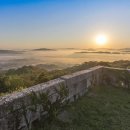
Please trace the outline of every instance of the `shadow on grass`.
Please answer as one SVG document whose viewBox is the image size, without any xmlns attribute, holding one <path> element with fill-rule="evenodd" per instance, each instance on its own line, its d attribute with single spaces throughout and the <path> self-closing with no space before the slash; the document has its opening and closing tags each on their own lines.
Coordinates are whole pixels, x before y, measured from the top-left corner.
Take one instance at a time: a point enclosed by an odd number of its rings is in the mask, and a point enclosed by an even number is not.
<svg viewBox="0 0 130 130">
<path fill-rule="evenodd" d="M 66 111 L 68 115 L 69 121 L 65 121 L 61 119 L 60 120 L 58 119 L 54 121 L 50 124 L 46 124 L 46 126 L 45 127 L 40 129 L 36 128 L 33 130 L 130 130 L 130 90 L 128 89 L 122 88 L 118 88 L 106 86 L 102 86 L 104 87 L 95 87 L 90 90 L 86 95 L 70 105 L 65 111 Z"/>
</svg>

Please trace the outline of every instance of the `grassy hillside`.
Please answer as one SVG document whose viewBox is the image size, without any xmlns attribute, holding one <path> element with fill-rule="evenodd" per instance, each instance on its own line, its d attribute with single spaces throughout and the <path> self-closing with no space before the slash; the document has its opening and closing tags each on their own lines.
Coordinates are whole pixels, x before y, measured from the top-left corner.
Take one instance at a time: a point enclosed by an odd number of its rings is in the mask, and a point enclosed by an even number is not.
<svg viewBox="0 0 130 130">
<path fill-rule="evenodd" d="M 48 123 L 50 124 L 44 127 L 46 128 L 34 128 L 34 130 L 130 130 L 130 90 L 128 89 L 122 88 L 106 87 L 102 86 L 100 87 L 96 87 L 92 89 L 83 97 L 74 103 L 73 103 L 65 110 L 65 114 L 63 115 L 62 116 L 62 121 L 60 120 L 56 120 L 52 122 L 52 124 Z"/>
</svg>

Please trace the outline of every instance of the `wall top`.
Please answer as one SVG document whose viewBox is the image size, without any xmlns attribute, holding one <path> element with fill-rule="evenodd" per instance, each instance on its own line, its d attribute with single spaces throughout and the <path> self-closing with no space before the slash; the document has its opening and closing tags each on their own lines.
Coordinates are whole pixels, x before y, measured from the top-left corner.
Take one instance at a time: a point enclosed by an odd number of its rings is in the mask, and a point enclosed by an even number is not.
<svg viewBox="0 0 130 130">
<path fill-rule="evenodd" d="M 71 78 L 82 75 L 86 73 L 88 73 L 98 69 L 103 68 L 103 66 L 95 66 L 97 67 L 88 68 L 90 69 L 80 71 L 67 75 L 61 76 L 62 79 L 67 79 Z"/>
</svg>

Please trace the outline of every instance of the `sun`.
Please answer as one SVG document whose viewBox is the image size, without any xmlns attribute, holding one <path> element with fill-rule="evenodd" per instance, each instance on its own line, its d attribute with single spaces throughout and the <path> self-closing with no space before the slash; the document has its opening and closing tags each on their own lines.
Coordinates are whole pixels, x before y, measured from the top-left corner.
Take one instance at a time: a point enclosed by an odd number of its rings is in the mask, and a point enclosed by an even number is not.
<svg viewBox="0 0 130 130">
<path fill-rule="evenodd" d="M 97 35 L 96 39 L 96 43 L 99 45 L 105 45 L 108 41 L 107 36 L 103 34 L 99 34 L 101 35 Z"/>
</svg>

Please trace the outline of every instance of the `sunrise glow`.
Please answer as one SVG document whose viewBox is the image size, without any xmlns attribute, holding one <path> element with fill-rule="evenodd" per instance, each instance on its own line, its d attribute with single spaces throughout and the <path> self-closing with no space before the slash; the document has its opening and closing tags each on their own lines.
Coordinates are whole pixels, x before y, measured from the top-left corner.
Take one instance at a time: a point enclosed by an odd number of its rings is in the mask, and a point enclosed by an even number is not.
<svg viewBox="0 0 130 130">
<path fill-rule="evenodd" d="M 101 46 L 106 44 L 108 41 L 108 39 L 106 35 L 102 34 L 98 35 L 96 37 L 96 43 Z"/>
</svg>

